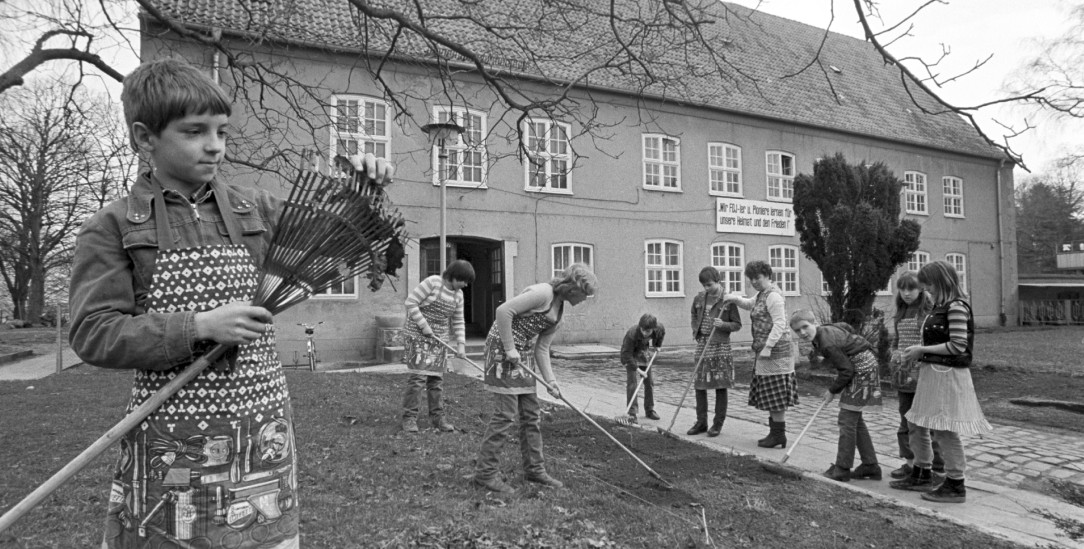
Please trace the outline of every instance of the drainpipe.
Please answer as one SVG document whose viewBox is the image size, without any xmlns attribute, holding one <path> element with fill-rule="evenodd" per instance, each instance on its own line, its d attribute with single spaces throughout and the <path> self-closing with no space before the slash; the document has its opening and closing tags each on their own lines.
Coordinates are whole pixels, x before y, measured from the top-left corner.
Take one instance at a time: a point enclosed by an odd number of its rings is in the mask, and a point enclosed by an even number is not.
<svg viewBox="0 0 1084 549">
<path fill-rule="evenodd" d="M 216 84 L 220 82 L 219 70 L 220 68 L 220 53 L 216 46 L 212 58 L 212 76 L 213 80 Z M 222 34 L 222 30 L 216 27 L 212 29 L 212 38 L 216 43 L 221 40 Z"/>
<path fill-rule="evenodd" d="M 1000 326 L 1006 326 L 1005 301 L 1005 273 L 1004 254 L 1002 228 L 1002 214 L 1003 216 L 1001 195 L 1002 179 L 1001 172 L 1006 162 L 1003 157 L 999 162 L 996 172 L 996 195 L 997 244 L 999 264 L 999 296 L 998 305 L 999 313 L 998 317 Z"/>
</svg>

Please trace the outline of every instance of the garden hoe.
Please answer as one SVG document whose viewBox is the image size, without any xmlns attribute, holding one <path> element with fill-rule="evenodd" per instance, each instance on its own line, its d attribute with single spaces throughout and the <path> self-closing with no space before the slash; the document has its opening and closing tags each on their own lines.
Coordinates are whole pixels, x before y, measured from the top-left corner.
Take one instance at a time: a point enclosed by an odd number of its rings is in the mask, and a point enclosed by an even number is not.
<svg viewBox="0 0 1084 549">
<path fill-rule="evenodd" d="M 698 376 L 700 367 L 711 339 L 715 333 L 716 327 L 713 325 L 694 368 L 692 379 L 686 388 L 676 408 L 673 416 L 668 428 L 664 431 L 660 426 L 656 429 L 665 436 L 676 439 L 680 438 L 671 432 L 674 425 L 689 391 L 694 385 Z"/>
<path fill-rule="evenodd" d="M 645 371 L 640 376 L 640 380 L 639 380 L 631 398 L 629 400 L 624 415 L 618 416 L 614 418 L 615 421 L 623 425 L 629 425 L 633 422 L 630 418 L 629 413 L 640 389 L 650 372 L 654 361 L 657 356 L 659 351 L 656 349 L 649 360 Z"/>
<path fill-rule="evenodd" d="M 559 398 L 569 407 L 576 412 L 604 434 L 611 440 L 632 457 L 634 460 L 667 488 L 672 489 L 672 485 L 664 479 L 630 450 L 589 416 L 570 402 L 562 395 Z M 528 368 L 519 368 L 529 374 L 539 383 L 543 385 L 547 390 L 551 390 L 551 386 L 544 381 L 540 375 Z M 458 352 L 446 342 L 438 338 L 433 338 L 453 353 Z M 465 359 L 466 362 L 484 373 L 484 369 L 476 363 L 469 359 Z"/>
<path fill-rule="evenodd" d="M 794 449 L 801 440 L 825 406 L 829 402 L 833 399 L 833 395 L 830 392 L 827 397 L 822 401 L 798 436 L 793 442 L 788 450 L 779 463 L 786 463 Z"/>
</svg>

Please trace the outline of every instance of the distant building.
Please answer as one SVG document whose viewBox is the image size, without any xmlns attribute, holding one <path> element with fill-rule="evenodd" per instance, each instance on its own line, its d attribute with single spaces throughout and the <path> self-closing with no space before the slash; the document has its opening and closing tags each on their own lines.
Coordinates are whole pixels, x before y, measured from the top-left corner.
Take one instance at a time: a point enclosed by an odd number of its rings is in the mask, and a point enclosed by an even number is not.
<svg viewBox="0 0 1084 549">
<path fill-rule="evenodd" d="M 932 260 L 947 259 L 962 273 L 978 325 L 1016 324 L 1016 262 L 1012 164 L 957 115 L 927 115 L 914 105 L 897 72 L 864 41 L 832 33 L 823 44 L 823 30 L 763 13 L 715 21 L 729 37 L 721 43 L 734 65 L 750 70 L 807 63 L 818 49 L 830 72 L 808 71 L 792 78 L 763 82 L 758 89 L 709 76 L 685 89 L 682 96 L 638 96 L 603 78 L 585 88 L 603 120 L 627 121 L 612 129 L 609 141 L 578 140 L 570 147 L 567 137 L 582 132 L 569 121 L 533 120 L 523 128 L 528 140 L 549 139 L 545 154 L 534 159 L 542 171 L 515 157 L 516 144 L 487 138 L 497 102 L 482 89 L 476 103 L 411 105 L 414 115 L 429 118 L 400 125 L 374 83 L 348 71 L 359 63 L 346 8 L 312 0 L 293 1 L 295 17 L 258 16 L 278 3 L 213 0 L 160 1 L 164 13 L 203 33 L 217 29 L 236 46 L 292 62 L 298 81 L 317 85 L 333 108 L 327 128 L 315 146 L 329 155 L 345 148 L 382 151 L 397 163 L 397 182 L 388 189 L 415 234 L 397 290 L 368 294 L 363 280 L 284 312 L 278 322 L 283 360 L 289 362 L 304 339 L 295 322 L 325 320 L 317 334 L 327 359 L 372 357 L 375 314 L 400 311 L 407 291 L 423 277 L 438 272 L 439 186 L 433 166 L 440 161 L 417 126 L 451 118 L 468 127 L 468 137 L 447 149 L 461 164 L 447 184 L 449 257 L 470 260 L 479 276 L 468 290 L 467 315 L 469 334 L 481 337 L 492 323 L 495 307 L 531 283 L 546 280 L 574 260 L 591 264 L 602 284 L 597 298 L 567 313 L 558 341 L 618 344 L 624 331 L 644 312 L 652 312 L 670 327 L 668 345 L 692 344 L 688 322 L 691 299 L 700 289 L 696 276 L 703 265 L 719 267 L 732 290 L 749 292 L 741 267 L 755 258 L 770 261 L 790 309 L 816 307 L 824 288 L 817 267 L 800 253 L 791 208 L 792 180 L 822 156 L 842 152 L 850 162 L 884 161 L 906 185 L 902 200 L 908 217 L 923 225 L 922 243 L 907 268 L 915 269 Z M 179 55 L 211 69 L 220 65 L 211 49 L 184 41 L 144 16 L 143 56 Z M 422 63 L 389 60 L 383 72 L 391 82 L 407 87 L 432 85 Z M 891 283 L 877 305 L 890 308 Z M 918 100 L 933 107 L 932 99 L 911 87 Z M 749 341 L 748 315 L 745 326 L 735 339 Z M 639 108 L 650 112 L 651 122 L 642 124 Z M 529 0 L 505 1 L 510 11 Z"/>
</svg>

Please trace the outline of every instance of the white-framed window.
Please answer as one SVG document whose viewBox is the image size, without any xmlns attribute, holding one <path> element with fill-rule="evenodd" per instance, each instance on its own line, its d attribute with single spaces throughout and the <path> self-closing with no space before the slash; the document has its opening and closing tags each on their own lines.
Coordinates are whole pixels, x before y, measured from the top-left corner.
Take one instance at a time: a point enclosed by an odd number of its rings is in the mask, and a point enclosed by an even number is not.
<svg viewBox="0 0 1084 549">
<path fill-rule="evenodd" d="M 784 295 L 799 295 L 799 285 L 798 248 L 790 245 L 778 245 L 769 247 L 769 263 L 773 272 L 773 281 Z"/>
<path fill-rule="evenodd" d="M 966 255 L 959 253 L 948 253 L 946 256 L 946 261 L 956 270 L 961 288 L 965 294 L 968 293 L 967 274 L 967 262 Z"/>
<path fill-rule="evenodd" d="M 927 194 L 927 179 L 924 173 L 912 171 L 906 171 L 904 174 L 904 195 L 905 209 L 906 213 L 911 214 L 928 215 Z"/>
<path fill-rule="evenodd" d="M 712 266 L 719 271 L 721 280 L 727 293 L 735 292 L 744 293 L 744 245 L 739 243 L 726 242 L 712 243 L 711 250 Z"/>
<path fill-rule="evenodd" d="M 344 95 L 336 95 L 331 98 L 331 119 L 330 159 L 340 154 L 346 156 L 368 153 L 385 158 L 391 157 L 389 108 L 385 102 L 364 96 Z"/>
<path fill-rule="evenodd" d="M 795 155 L 779 151 L 767 151 L 766 156 L 767 190 L 767 199 L 774 201 L 793 201 L 793 183 L 795 175 Z"/>
<path fill-rule="evenodd" d="M 917 273 L 922 267 L 930 262 L 930 257 L 929 253 L 922 251 L 916 251 L 911 253 L 907 263 L 907 270 Z"/>
<path fill-rule="evenodd" d="M 525 122 L 523 135 L 526 141 L 527 159 L 525 166 L 525 190 L 567 194 L 571 194 L 571 184 L 570 169 L 572 165 L 569 141 L 570 128 L 569 124 L 543 119 L 530 119 Z"/>
<path fill-rule="evenodd" d="M 964 217 L 963 198 L 963 181 L 959 177 L 947 176 L 942 178 L 943 183 L 944 213 L 945 217 Z"/>
<path fill-rule="evenodd" d="M 670 136 L 655 134 L 644 134 L 642 138 L 643 150 L 643 184 L 645 189 L 669 191 L 681 191 L 680 172 L 680 140 Z"/>
<path fill-rule="evenodd" d="M 593 271 L 593 246 L 588 244 L 570 243 L 558 243 L 552 245 L 552 271 L 554 277 L 559 276 L 566 268 L 574 263 L 582 263 L 586 265 Z"/>
<path fill-rule="evenodd" d="M 645 241 L 645 273 L 646 297 L 684 297 L 682 284 L 683 276 L 683 244 L 678 241 L 657 239 Z"/>
<path fill-rule="evenodd" d="M 327 299 L 358 298 L 357 287 L 357 277 L 352 277 L 332 286 L 322 292 L 313 294 L 313 298 L 318 299 L 322 298 Z"/>
<path fill-rule="evenodd" d="M 742 196 L 742 175 L 741 148 L 734 145 L 723 143 L 708 143 L 709 179 L 710 183 L 709 194 L 716 196 Z"/>
<path fill-rule="evenodd" d="M 488 162 L 488 153 L 485 140 L 488 131 L 486 113 L 459 107 L 436 106 L 433 111 L 433 119 L 437 122 L 455 122 L 466 130 L 453 141 L 443 140 L 434 146 L 432 161 L 438 168 L 434 172 L 433 181 L 434 185 L 440 185 L 442 176 L 448 186 L 485 187 Z"/>
</svg>

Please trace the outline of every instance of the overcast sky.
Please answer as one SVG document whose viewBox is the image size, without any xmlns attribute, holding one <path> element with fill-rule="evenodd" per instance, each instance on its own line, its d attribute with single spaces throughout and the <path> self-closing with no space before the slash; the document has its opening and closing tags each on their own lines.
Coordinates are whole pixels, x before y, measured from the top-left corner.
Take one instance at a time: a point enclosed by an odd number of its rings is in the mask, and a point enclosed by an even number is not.
<svg viewBox="0 0 1084 549">
<path fill-rule="evenodd" d="M 957 106 L 974 105 L 994 99 L 1001 94 L 1005 80 L 1040 50 L 1035 41 L 1043 36 L 1058 36 L 1067 28 L 1070 2 L 1062 0 L 946 0 L 925 7 L 915 18 L 911 35 L 892 44 L 888 50 L 898 57 L 919 55 L 931 60 L 940 56 L 942 42 L 952 53 L 941 63 L 943 75 L 961 74 L 988 56 L 994 55 L 982 68 L 938 90 L 944 99 Z M 762 11 L 822 28 L 831 24 L 831 31 L 863 38 L 852 0 L 730 0 L 735 3 L 757 8 Z M 1013 141 L 1013 146 L 1033 173 L 1041 172 L 1047 164 L 1060 156 L 1070 147 L 1084 145 L 1084 122 L 1057 123 L 1028 116 L 1035 129 Z M 870 21 L 875 30 L 892 26 L 924 4 L 925 0 L 881 0 L 881 21 Z M 1000 108 L 988 113 L 1002 122 L 1021 127 L 1026 113 Z M 983 127 L 992 138 L 997 139 L 1005 133 L 996 123 L 986 120 Z M 1027 174 L 1018 169 L 1017 179 Z"/>
</svg>

